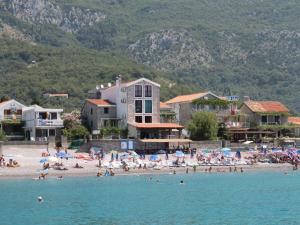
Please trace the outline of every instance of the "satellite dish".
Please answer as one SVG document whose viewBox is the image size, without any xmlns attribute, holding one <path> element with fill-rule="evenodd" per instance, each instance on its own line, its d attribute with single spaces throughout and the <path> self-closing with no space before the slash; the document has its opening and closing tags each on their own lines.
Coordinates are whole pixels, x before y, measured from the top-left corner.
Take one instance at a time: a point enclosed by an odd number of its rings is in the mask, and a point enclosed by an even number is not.
<svg viewBox="0 0 300 225">
<path fill-rule="evenodd" d="M 100 86 L 102 90 L 104 87 L 104 85 L 102 84 Z"/>
</svg>

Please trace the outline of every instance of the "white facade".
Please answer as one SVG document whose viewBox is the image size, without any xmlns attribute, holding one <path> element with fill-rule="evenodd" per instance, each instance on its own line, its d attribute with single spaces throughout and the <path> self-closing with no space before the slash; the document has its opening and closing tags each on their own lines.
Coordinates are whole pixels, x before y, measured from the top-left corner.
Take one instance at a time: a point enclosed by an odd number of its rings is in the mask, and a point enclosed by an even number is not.
<svg viewBox="0 0 300 225">
<path fill-rule="evenodd" d="M 112 87 L 106 89 L 101 92 L 102 99 L 108 100 L 116 104 L 116 108 L 117 118 L 119 118 L 119 127 L 126 127 L 128 123 L 136 123 L 136 117 L 142 118 L 141 122 L 146 123 L 145 117 L 150 118 L 151 116 L 151 123 L 160 123 L 160 110 L 159 106 L 160 98 L 160 85 L 145 78 L 141 78 L 137 80 L 130 82 L 126 83 L 122 83 L 120 78 L 116 81 L 116 85 Z M 142 111 L 138 113 L 136 110 L 135 103 L 136 99 L 142 101 Z M 152 101 L 151 112 L 146 114 L 145 105 L 147 100 Z M 138 97 L 134 95 L 136 86 L 140 86 L 142 95 Z M 151 89 L 151 96 L 145 96 L 145 87 L 150 85 Z"/>
<path fill-rule="evenodd" d="M 51 136 L 56 136 L 58 131 L 63 127 L 63 121 L 61 118 L 61 114 L 63 111 L 63 109 L 49 109 L 43 108 L 37 105 L 32 105 L 34 106 L 26 107 L 23 110 L 22 120 L 25 122 L 25 136 L 27 140 L 37 141 L 40 140 L 45 140 L 45 138 L 47 138 Z"/>
<path fill-rule="evenodd" d="M 22 119 L 22 114 L 23 108 L 27 107 L 26 106 L 20 103 L 15 100 L 11 99 L 13 100 L 10 100 L 0 103 L 0 121 L 5 120 L 17 119 L 20 120 Z"/>
</svg>

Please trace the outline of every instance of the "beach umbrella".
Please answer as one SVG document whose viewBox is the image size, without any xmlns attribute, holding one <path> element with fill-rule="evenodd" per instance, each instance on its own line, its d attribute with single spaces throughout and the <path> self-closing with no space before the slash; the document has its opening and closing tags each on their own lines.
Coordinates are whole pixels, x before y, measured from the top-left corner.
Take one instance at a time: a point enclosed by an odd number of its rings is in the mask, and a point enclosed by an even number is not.
<svg viewBox="0 0 300 225">
<path fill-rule="evenodd" d="M 175 154 L 176 157 L 184 157 L 185 156 L 183 152 L 181 151 L 176 151 Z"/>
<path fill-rule="evenodd" d="M 229 148 L 222 148 L 221 151 L 226 152 L 227 151 L 231 151 L 231 149 Z"/>
<path fill-rule="evenodd" d="M 53 163 L 54 163 L 58 162 L 58 158 L 56 157 L 51 156 L 49 157 L 48 158 L 48 162 Z"/>
<path fill-rule="evenodd" d="M 226 157 L 232 157 L 232 155 L 230 151 L 226 151 L 222 153 L 224 154 L 223 155 Z"/>
<path fill-rule="evenodd" d="M 156 155 L 151 155 L 150 157 L 150 161 L 158 161 L 159 160 L 159 156 L 155 154 Z"/>
<path fill-rule="evenodd" d="M 42 159 L 41 158 L 39 162 L 41 163 L 45 163 L 49 161 L 48 160 L 47 158 L 43 158 Z"/>
<path fill-rule="evenodd" d="M 166 151 L 164 150 L 161 150 L 157 151 L 157 154 L 166 154 Z"/>
<path fill-rule="evenodd" d="M 241 144 L 243 144 L 247 145 L 251 143 L 253 143 L 253 141 L 246 141 Z"/>
</svg>

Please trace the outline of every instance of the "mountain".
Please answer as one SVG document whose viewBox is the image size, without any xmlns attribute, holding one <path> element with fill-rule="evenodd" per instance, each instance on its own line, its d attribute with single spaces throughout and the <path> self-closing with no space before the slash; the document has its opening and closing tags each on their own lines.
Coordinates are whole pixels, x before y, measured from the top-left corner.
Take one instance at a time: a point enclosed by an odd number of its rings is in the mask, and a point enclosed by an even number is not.
<svg viewBox="0 0 300 225">
<path fill-rule="evenodd" d="M 298 13 L 300 9 L 300 2 L 296 0 L 281 1 L 277 0 L 227 0 L 185 0 L 29 0 L 0 0 L 0 48 L 5 50 L 0 52 L 0 78 L 4 81 L 0 88 L 0 96 L 5 95 L 15 96 L 27 103 L 36 98 L 46 101 L 40 97 L 44 91 L 69 91 L 71 98 L 63 103 L 43 102 L 47 104 L 62 104 L 68 108 L 78 107 L 86 96 L 87 90 L 98 84 L 112 81 L 120 72 L 127 79 L 144 76 L 162 83 L 162 98 L 166 99 L 175 95 L 200 90 L 210 90 L 218 94 L 243 96 L 248 95 L 255 99 L 270 99 L 282 101 L 295 113 L 300 112 L 299 94 L 300 76 L 300 23 Z"/>
</svg>

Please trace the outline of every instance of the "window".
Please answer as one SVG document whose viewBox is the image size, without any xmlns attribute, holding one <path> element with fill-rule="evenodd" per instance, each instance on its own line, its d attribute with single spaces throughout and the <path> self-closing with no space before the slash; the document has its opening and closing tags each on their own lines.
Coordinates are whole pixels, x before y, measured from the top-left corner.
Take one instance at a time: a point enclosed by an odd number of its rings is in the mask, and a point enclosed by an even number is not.
<svg viewBox="0 0 300 225">
<path fill-rule="evenodd" d="M 261 116 L 261 122 L 263 123 L 267 123 L 267 116 Z"/>
<path fill-rule="evenodd" d="M 145 123 L 152 123 L 152 116 L 145 116 Z"/>
<path fill-rule="evenodd" d="M 90 109 L 90 114 L 93 115 L 93 108 Z"/>
<path fill-rule="evenodd" d="M 55 136 L 55 132 L 56 134 L 55 130 L 56 129 L 49 129 L 49 136 Z"/>
<path fill-rule="evenodd" d="M 145 88 L 145 97 L 152 97 L 152 86 L 150 85 L 146 85 Z"/>
<path fill-rule="evenodd" d="M 152 100 L 145 100 L 145 113 L 152 113 Z"/>
<path fill-rule="evenodd" d="M 135 122 L 138 123 L 142 123 L 142 116 L 136 116 L 135 118 Z"/>
<path fill-rule="evenodd" d="M 135 113 L 142 113 L 143 103 L 142 105 L 142 100 L 136 100 L 135 103 Z"/>
<path fill-rule="evenodd" d="M 135 85 L 135 97 L 142 97 L 142 85 Z"/>
<path fill-rule="evenodd" d="M 278 116 L 275 116 L 275 122 L 276 124 L 280 124 L 280 116 L 276 115 Z"/>
<path fill-rule="evenodd" d="M 53 113 L 52 111 L 51 116 L 52 121 L 53 120 L 57 120 L 57 113 Z"/>
<path fill-rule="evenodd" d="M 103 123 L 104 121 L 104 127 L 108 127 L 109 125 L 108 121 L 109 122 L 108 120 L 104 120 Z"/>
<path fill-rule="evenodd" d="M 110 108 L 106 107 L 104 109 L 104 114 L 108 114 L 109 113 L 109 109 Z"/>
</svg>

